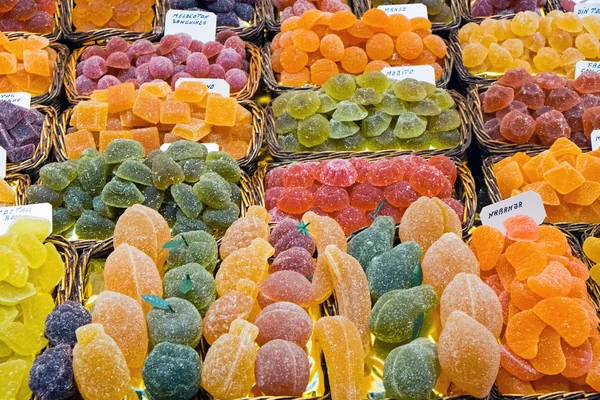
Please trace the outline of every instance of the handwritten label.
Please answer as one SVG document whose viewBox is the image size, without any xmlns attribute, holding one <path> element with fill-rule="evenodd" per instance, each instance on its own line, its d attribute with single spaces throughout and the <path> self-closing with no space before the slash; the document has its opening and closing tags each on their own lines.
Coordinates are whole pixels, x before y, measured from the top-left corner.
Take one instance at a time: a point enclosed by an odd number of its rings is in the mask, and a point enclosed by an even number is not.
<svg viewBox="0 0 600 400">
<path fill-rule="evenodd" d="M 0 178 L 2 178 L 2 179 L 6 177 L 6 170 L 7 154 L 6 150 L 2 147 L 0 147 Z"/>
<path fill-rule="evenodd" d="M 382 5 L 377 8 L 384 11 L 387 15 L 398 14 L 402 14 L 409 19 L 416 18 L 420 17 L 428 19 L 427 8 L 424 4 L 418 3 L 414 4 L 409 4 L 387 5 Z"/>
<path fill-rule="evenodd" d="M 207 85 L 209 93 L 217 93 L 224 97 L 230 97 L 230 85 L 226 80 L 222 79 L 198 78 L 180 78 L 176 81 L 175 88 L 177 88 L 181 82 L 192 81 L 199 81 L 204 83 Z"/>
<path fill-rule="evenodd" d="M 575 78 L 579 77 L 583 72 L 590 71 L 596 72 L 600 73 L 600 62 L 586 61 L 580 61 L 576 63 L 575 76 Z"/>
<path fill-rule="evenodd" d="M 591 146 L 593 151 L 598 150 L 600 147 L 600 130 L 593 130 L 591 133 Z"/>
<path fill-rule="evenodd" d="M 214 41 L 216 36 L 216 16 L 214 13 L 198 11 L 169 10 L 166 15 L 164 35 L 183 33 L 189 34 L 192 38 L 203 42 Z"/>
<path fill-rule="evenodd" d="M 208 152 L 210 153 L 211 152 L 219 151 L 219 145 L 216 143 L 200 143 L 202 144 L 206 147 Z M 160 150 L 165 151 L 168 149 L 171 144 L 172 143 L 165 143 L 160 146 Z"/>
<path fill-rule="evenodd" d="M 576 3 L 574 7 L 574 13 L 578 15 L 596 15 L 600 14 L 600 3 L 588 2 L 584 3 Z"/>
<path fill-rule="evenodd" d="M 6 101 L 13 104 L 17 105 L 21 107 L 29 109 L 31 104 L 31 94 L 24 92 L 15 92 L 13 93 L 0 93 L 0 101 Z"/>
<path fill-rule="evenodd" d="M 45 220 L 50 222 L 50 228 L 48 234 L 50 234 L 52 230 L 52 206 L 48 203 L 43 203 L 39 204 L 33 204 L 20 206 L 6 207 L 0 207 L 0 235 L 6 234 L 11 225 L 16 220 L 24 217 Z"/>
<path fill-rule="evenodd" d="M 429 65 L 422 65 L 418 66 L 386 67 L 381 70 L 388 78 L 397 80 L 401 80 L 405 79 L 410 78 L 436 85 L 435 76 L 435 72 L 433 67 Z"/>
<path fill-rule="evenodd" d="M 504 234 L 506 233 L 505 229 L 503 225 L 504 221 L 510 217 L 517 215 L 525 215 L 531 217 L 538 225 L 542 223 L 547 215 L 540 195 L 533 191 L 528 191 L 521 194 L 485 207 L 481 211 L 480 216 L 482 224 L 494 227 L 498 229 Z"/>
</svg>

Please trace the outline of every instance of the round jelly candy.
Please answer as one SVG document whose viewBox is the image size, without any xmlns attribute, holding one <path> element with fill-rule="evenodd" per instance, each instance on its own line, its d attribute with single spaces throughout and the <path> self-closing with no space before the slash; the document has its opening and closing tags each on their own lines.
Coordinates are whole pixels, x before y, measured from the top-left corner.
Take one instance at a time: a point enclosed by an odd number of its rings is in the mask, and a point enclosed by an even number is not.
<svg viewBox="0 0 600 400">
<path fill-rule="evenodd" d="M 36 397 L 41 400 L 60 399 L 65 399 L 69 398 L 77 391 L 73 373 L 73 358 L 71 346 L 67 344 L 61 344 L 46 349 L 43 353 L 35 358 L 29 374 L 28 386 Z"/>
<path fill-rule="evenodd" d="M 255 324 L 259 329 L 259 334 L 257 337 L 256 342 L 261 346 L 270 341 L 280 339 L 292 342 L 304 348 L 311 335 L 313 324 L 312 320 L 307 313 L 299 306 L 290 302 L 276 302 L 265 307 L 256 317 Z"/>
<path fill-rule="evenodd" d="M 314 290 L 309 281 L 302 275 L 294 271 L 285 270 L 276 272 L 271 275 L 259 285 L 258 301 L 259 305 L 263 308 L 273 303 L 280 301 L 288 301 L 297 304 L 302 307 L 307 307 L 314 301 Z"/>
<path fill-rule="evenodd" d="M 167 272 L 163 278 L 164 294 L 166 298 L 178 297 L 186 300 L 193 304 L 201 315 L 205 315 L 209 307 L 216 298 L 216 291 L 214 278 L 210 272 L 205 269 L 202 265 L 194 263 L 190 263 L 175 268 Z"/>
<path fill-rule="evenodd" d="M 166 310 L 158 308 L 154 308 L 149 311 L 147 315 L 148 334 L 150 341 L 153 345 L 164 342 L 176 343 L 188 346 L 195 347 L 200 341 L 202 334 L 202 322 L 200 314 L 193 304 L 186 300 L 178 298 L 169 298 L 165 300 L 169 307 Z"/>
<path fill-rule="evenodd" d="M 79 303 L 69 300 L 56 306 L 46 318 L 44 332 L 49 341 L 52 346 L 56 346 L 60 344 L 66 344 L 73 346 L 77 340 L 75 332 L 79 327 L 91 323 L 91 314 Z"/>
<path fill-rule="evenodd" d="M 310 371 L 310 367 L 307 356 L 303 349 L 296 344 L 284 340 L 278 339 L 269 342 L 259 349 L 256 356 L 255 377 L 257 386 L 265 395 L 274 396 L 287 396 L 300 397 L 305 390 L 308 384 Z"/>
</svg>

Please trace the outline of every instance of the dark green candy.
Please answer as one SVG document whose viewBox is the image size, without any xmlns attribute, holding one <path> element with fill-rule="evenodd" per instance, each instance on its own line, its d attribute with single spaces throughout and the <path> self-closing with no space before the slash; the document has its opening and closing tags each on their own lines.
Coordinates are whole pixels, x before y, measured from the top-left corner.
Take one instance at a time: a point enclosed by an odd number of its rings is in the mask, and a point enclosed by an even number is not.
<svg viewBox="0 0 600 400">
<path fill-rule="evenodd" d="M 52 210 L 52 223 L 53 234 L 60 234 L 72 228 L 76 221 L 76 218 L 65 208 L 56 208 Z"/>
<path fill-rule="evenodd" d="M 189 183 L 193 183 L 197 182 L 205 171 L 205 164 L 203 160 L 199 159 L 189 159 L 187 160 L 183 160 L 178 163 L 182 169 L 184 173 L 184 181 Z"/>
<path fill-rule="evenodd" d="M 164 290 L 164 297 L 177 297 L 182 298 L 192 303 L 203 317 L 205 315 L 209 307 L 216 298 L 216 292 L 215 281 L 211 273 L 206 270 L 202 265 L 195 263 L 189 263 L 170 270 L 164 276 L 163 282 Z M 191 287 L 183 294 L 181 290 L 182 286 L 187 279 L 191 282 Z"/>
<path fill-rule="evenodd" d="M 210 208 L 206 209 L 202 215 L 202 220 L 211 228 L 219 231 L 223 231 L 225 230 L 238 219 L 240 212 L 240 208 L 234 203 L 229 203 L 225 208 L 218 210 L 212 209 Z"/>
<path fill-rule="evenodd" d="M 64 205 L 67 210 L 74 216 L 80 216 L 84 210 L 88 210 L 92 209 L 92 196 L 88 193 L 77 187 L 69 187 L 65 192 L 63 200 Z"/>
<path fill-rule="evenodd" d="M 218 174 L 229 182 L 238 183 L 241 177 L 241 170 L 235 159 L 226 152 L 216 151 L 214 152 L 210 152 L 206 157 L 205 166 L 206 170 L 214 172 Z"/>
<path fill-rule="evenodd" d="M 170 144 L 165 153 L 169 156 L 175 161 L 179 161 L 191 159 L 205 159 L 207 155 L 207 149 L 203 144 L 196 142 L 185 140 L 181 140 Z"/>
<path fill-rule="evenodd" d="M 120 208 L 127 208 L 132 206 L 135 204 L 142 204 L 144 201 L 144 196 L 136 186 L 134 183 L 121 180 L 116 177 L 105 185 L 101 195 L 104 203 L 110 206 Z"/>
<path fill-rule="evenodd" d="M 355 258 L 360 263 L 365 271 L 369 263 L 374 257 L 387 251 L 392 249 L 395 236 L 395 222 L 393 218 L 388 216 L 378 216 L 373 222 L 371 226 L 356 234 L 348 243 L 348 254 Z"/>
<path fill-rule="evenodd" d="M 215 209 L 224 209 L 228 207 L 231 202 L 231 190 L 228 182 L 218 174 L 214 172 L 206 172 L 201 176 L 199 181 L 193 186 L 193 191 L 198 198 L 209 207 Z"/>
<path fill-rule="evenodd" d="M 75 225 L 75 232 L 79 239 L 87 240 L 88 239 L 100 240 L 108 238 L 112 236 L 114 231 L 115 226 L 114 222 L 109 219 L 103 217 L 94 211 L 87 210 L 82 213 Z"/>
<path fill-rule="evenodd" d="M 118 164 L 123 162 L 128 159 L 133 160 L 142 160 L 145 158 L 146 152 L 143 146 L 138 141 L 127 139 L 117 139 L 110 142 L 107 146 L 104 152 L 104 157 L 107 164 Z"/>
<path fill-rule="evenodd" d="M 152 168 L 153 182 L 157 189 L 161 190 L 165 190 L 174 184 L 183 182 L 185 178 L 183 170 L 171 157 L 165 154 L 158 154 L 154 156 L 152 163 Z"/>
<path fill-rule="evenodd" d="M 192 263 L 200 265 L 212 274 L 218 262 L 218 247 L 217 243 L 213 237 L 209 232 L 202 230 L 177 234 L 172 240 L 176 242 L 183 242 L 180 246 L 169 250 L 167 261 L 168 268 L 173 268 Z"/>
<path fill-rule="evenodd" d="M 368 264 L 367 271 L 367 277 L 372 298 L 376 300 L 384 294 L 390 291 L 398 289 L 407 289 L 413 286 L 420 284 L 421 270 L 420 260 L 422 255 L 422 250 L 419 244 L 415 242 L 405 242 L 398 245 L 392 249 L 374 257 Z"/>
<path fill-rule="evenodd" d="M 55 191 L 63 191 L 77 176 L 77 168 L 75 164 L 69 163 L 55 163 L 57 162 L 44 165 L 40 170 L 39 173 L 40 178 L 45 185 Z"/>
<path fill-rule="evenodd" d="M 191 186 L 184 183 L 179 183 L 171 186 L 170 191 L 173 198 L 176 203 L 180 208 L 183 213 L 189 218 L 196 219 L 203 210 L 203 204 L 199 199 L 194 193 Z"/>
<path fill-rule="evenodd" d="M 126 160 L 120 165 L 116 171 L 116 176 L 124 180 L 144 185 L 145 186 L 153 186 L 152 170 L 148 167 L 141 161 L 137 160 Z"/>
<path fill-rule="evenodd" d="M 27 191 L 27 200 L 29 204 L 49 203 L 55 208 L 60 206 L 63 201 L 63 197 L 62 193 L 53 190 L 44 184 L 36 184 L 29 187 Z"/>
</svg>

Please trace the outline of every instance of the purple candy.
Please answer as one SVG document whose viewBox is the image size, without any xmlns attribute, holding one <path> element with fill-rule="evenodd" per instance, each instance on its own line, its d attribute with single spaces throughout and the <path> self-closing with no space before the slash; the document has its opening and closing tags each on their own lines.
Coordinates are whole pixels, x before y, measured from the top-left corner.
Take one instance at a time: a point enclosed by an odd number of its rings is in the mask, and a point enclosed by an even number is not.
<svg viewBox="0 0 600 400">
<path fill-rule="evenodd" d="M 32 125 L 35 126 L 42 126 L 45 120 L 45 115 L 38 111 L 34 109 L 29 109 L 25 114 L 24 119 Z"/>
<path fill-rule="evenodd" d="M 77 343 L 77 338 L 75 332 L 78 328 L 92 322 L 90 313 L 79 303 L 72 301 L 68 301 L 56 306 L 53 310 L 47 317 L 45 323 L 45 334 L 51 345 L 65 344 L 73 346 Z"/>
<path fill-rule="evenodd" d="M 471 15 L 474 17 L 485 17 L 493 15 L 494 11 L 493 6 L 490 0 L 477 0 L 471 7 Z"/>
<path fill-rule="evenodd" d="M 148 63 L 141 65 L 136 68 L 136 79 L 141 82 L 143 83 L 152 81 L 154 79 L 151 74 L 149 68 L 149 63 Z"/>
<path fill-rule="evenodd" d="M 232 92 L 238 92 L 244 88 L 248 81 L 248 77 L 246 73 L 240 69 L 234 68 L 229 70 L 225 74 L 225 79 L 229 84 Z"/>
<path fill-rule="evenodd" d="M 234 9 L 235 12 L 238 17 L 242 20 L 247 22 L 251 22 L 254 19 L 255 11 L 253 6 L 249 4 L 241 3 L 236 3 Z"/>
<path fill-rule="evenodd" d="M 4 101 L 0 101 L 0 121 L 5 129 L 9 130 L 16 126 L 24 117 L 26 112 L 26 109 L 11 103 Z"/>
<path fill-rule="evenodd" d="M 520 1 L 516 1 L 513 8 L 515 13 L 521 12 L 524 11 L 535 11 L 537 8 L 537 0 L 518 0 Z"/>
<path fill-rule="evenodd" d="M 214 64 L 210 65 L 209 70 L 207 77 L 209 78 L 218 79 L 224 79 L 225 77 L 225 71 L 223 67 L 221 65 L 217 64 Z"/>
<path fill-rule="evenodd" d="M 106 47 L 106 51 L 110 54 L 110 53 L 119 52 L 125 52 L 129 49 L 130 45 L 126 40 L 120 37 L 112 37 L 107 43 Z"/>
<path fill-rule="evenodd" d="M 112 75 L 104 75 L 98 82 L 98 89 L 102 90 L 104 89 L 108 89 L 109 87 L 117 85 L 121 83 L 119 79 Z"/>
<path fill-rule="evenodd" d="M 16 146 L 23 146 L 28 144 L 32 144 L 37 145 L 39 142 L 40 132 L 24 119 L 23 119 L 16 125 L 10 130 L 10 134 L 13 138 Z"/>
<path fill-rule="evenodd" d="M 92 56 L 86 60 L 83 67 L 83 74 L 91 79 L 98 79 L 102 77 L 107 71 L 107 66 L 106 62 L 102 57 L 98 56 Z"/>
<path fill-rule="evenodd" d="M 14 163 L 20 162 L 32 158 L 35 151 L 36 146 L 33 144 L 29 144 L 19 147 L 14 147 L 7 150 L 7 158 L 9 162 Z"/>
<path fill-rule="evenodd" d="M 216 34 L 215 40 L 224 45 L 227 40 L 228 39 L 232 37 L 237 37 L 237 34 L 233 31 L 227 29 L 221 31 Z"/>
<path fill-rule="evenodd" d="M 207 5 L 207 9 L 208 9 L 213 12 L 218 13 L 224 13 L 229 12 L 233 10 L 235 6 L 235 0 L 217 0 L 212 3 L 208 4 Z"/>
<path fill-rule="evenodd" d="M 211 41 L 204 44 L 203 47 L 202 51 L 208 59 L 210 59 L 216 56 L 223 50 L 224 46 L 220 43 L 216 41 Z"/>
<path fill-rule="evenodd" d="M 90 95 L 93 91 L 97 89 L 97 83 L 84 75 L 83 75 L 76 77 L 76 89 L 78 94 L 83 95 Z"/>
<path fill-rule="evenodd" d="M 187 59 L 187 58 L 191 53 L 189 49 L 183 46 L 180 46 L 165 56 L 171 60 L 173 64 L 180 64 L 184 63 Z"/>
<path fill-rule="evenodd" d="M 130 48 L 133 53 L 138 56 L 146 54 L 154 53 L 155 52 L 153 44 L 149 40 L 145 39 L 138 39 L 132 44 Z"/>
<path fill-rule="evenodd" d="M 50 348 L 45 351 L 35 359 L 31 368 L 28 379 L 28 384 L 34 395 L 39 400 L 61 400 L 70 398 L 77 392 L 72 363 L 73 359 L 71 347 L 65 344 Z"/>
<path fill-rule="evenodd" d="M 149 63 L 149 71 L 153 78 L 156 79 L 168 80 L 173 73 L 173 63 L 168 57 L 158 56 L 151 59 Z"/>
<path fill-rule="evenodd" d="M 238 27 L 239 27 L 239 20 L 237 14 L 233 11 L 229 11 L 231 12 L 221 13 L 217 13 L 217 26 Z"/>
<path fill-rule="evenodd" d="M 81 59 L 85 61 L 91 57 L 95 56 L 99 56 L 104 59 L 108 56 L 107 51 L 104 47 L 93 45 L 94 46 L 87 47 L 83 52 Z"/>
<path fill-rule="evenodd" d="M 230 48 L 234 49 L 244 60 L 246 57 L 246 51 L 245 49 L 246 45 L 244 41 L 240 37 L 236 36 L 232 36 L 225 41 L 224 46 L 226 48 Z"/>
<path fill-rule="evenodd" d="M 224 48 L 217 57 L 216 63 L 220 65 L 227 71 L 233 68 L 242 68 L 242 58 L 235 49 L 229 48 Z"/>
<path fill-rule="evenodd" d="M 209 71 L 209 62 L 205 55 L 201 53 L 193 53 L 188 56 L 186 63 L 185 71 L 191 75 L 196 78 L 201 78 L 206 77 Z"/>
<path fill-rule="evenodd" d="M 136 69 L 135 67 L 131 67 L 126 70 L 122 70 L 116 75 L 117 79 L 122 82 L 125 82 L 129 79 L 135 79 L 136 77 Z"/>
<path fill-rule="evenodd" d="M 4 149 L 8 149 L 14 146 L 14 140 L 11 136 L 8 131 L 6 131 L 0 124 L 0 146 L 4 148 Z"/>
</svg>

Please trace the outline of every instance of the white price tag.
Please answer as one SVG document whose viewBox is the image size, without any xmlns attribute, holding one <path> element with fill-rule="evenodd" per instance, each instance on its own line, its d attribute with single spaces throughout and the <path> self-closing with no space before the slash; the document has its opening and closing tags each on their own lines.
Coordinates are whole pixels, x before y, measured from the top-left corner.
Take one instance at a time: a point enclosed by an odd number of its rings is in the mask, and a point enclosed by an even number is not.
<svg viewBox="0 0 600 400">
<path fill-rule="evenodd" d="M 518 215 L 525 215 L 531 217 L 538 225 L 542 223 L 547 215 L 540 195 L 533 191 L 528 191 L 521 194 L 485 207 L 481 211 L 480 216 L 482 224 L 494 227 L 498 229 L 505 235 L 506 231 L 503 225 L 504 221 L 509 218 Z"/>
<path fill-rule="evenodd" d="M 24 217 L 45 220 L 50 222 L 50 231 L 47 233 L 50 234 L 52 230 L 52 206 L 48 203 L 43 203 L 39 204 L 33 204 L 20 206 L 6 207 L 0 207 L 0 235 L 5 234 L 8 230 L 12 223 L 18 219 Z"/>
<path fill-rule="evenodd" d="M 401 80 L 411 78 L 421 81 L 436 85 L 435 76 L 435 72 L 433 67 L 429 65 L 421 65 L 419 66 L 387 67 L 383 68 L 381 72 L 385 74 L 388 78 L 397 80 Z"/>
<path fill-rule="evenodd" d="M 575 76 L 575 78 L 579 77 L 583 72 L 589 71 L 593 71 L 599 73 L 600 73 L 600 62 L 586 61 L 580 61 L 576 63 Z"/>
<path fill-rule="evenodd" d="M 600 3 L 594 2 L 587 2 L 585 3 L 575 3 L 574 8 L 574 13 L 578 15 L 596 15 L 600 14 Z"/>
<path fill-rule="evenodd" d="M 6 150 L 2 147 L 0 147 L 0 178 L 2 178 L 2 179 L 6 177 L 6 168 L 7 158 L 7 154 Z"/>
<path fill-rule="evenodd" d="M 31 94 L 24 92 L 16 92 L 12 93 L 0 93 L 0 101 L 6 101 L 19 106 L 25 108 L 29 109 L 31 104 Z"/>
<path fill-rule="evenodd" d="M 208 152 L 212 152 L 219 151 L 219 145 L 216 143 L 200 143 L 202 144 L 206 147 Z M 169 147 L 172 144 L 170 143 L 165 143 L 160 146 L 160 150 L 162 151 L 166 151 Z"/>
<path fill-rule="evenodd" d="M 209 93 L 217 93 L 224 97 L 230 97 L 230 85 L 226 80 L 222 79 L 200 78 L 179 78 L 175 84 L 175 88 L 177 88 L 181 82 L 192 81 L 199 81 L 204 83 L 207 85 Z"/>
<path fill-rule="evenodd" d="M 600 147 L 600 130 L 593 130 L 591 133 L 591 146 L 593 151 L 598 150 Z"/>
<path fill-rule="evenodd" d="M 216 36 L 216 16 L 214 13 L 198 11 L 169 10 L 166 15 L 165 24 L 164 35 L 183 33 L 189 34 L 193 39 L 201 41 L 205 43 L 209 41 L 214 41 Z"/>
<path fill-rule="evenodd" d="M 382 10 L 389 15 L 396 14 L 402 14 L 409 19 L 420 17 L 428 19 L 427 9 L 425 5 L 420 3 L 413 4 L 384 5 L 382 5 L 377 8 Z"/>
</svg>

